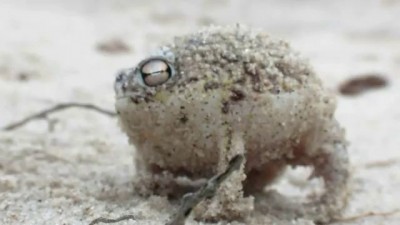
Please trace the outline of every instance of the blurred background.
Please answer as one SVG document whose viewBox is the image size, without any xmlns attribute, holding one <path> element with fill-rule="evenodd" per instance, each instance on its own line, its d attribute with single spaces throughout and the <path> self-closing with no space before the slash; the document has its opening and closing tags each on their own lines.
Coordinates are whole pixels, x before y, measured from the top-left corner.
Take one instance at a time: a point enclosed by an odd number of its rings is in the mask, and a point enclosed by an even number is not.
<svg viewBox="0 0 400 225">
<path fill-rule="evenodd" d="M 367 212 L 386 212 L 400 209 L 400 193 L 396 190 L 400 185 L 400 135 L 400 0 L 278 0 L 195 0 L 191 1 L 177 0 L 0 0 L 0 127 L 58 103 L 67 102 L 79 102 L 95 104 L 113 111 L 114 97 L 112 86 L 116 72 L 120 69 L 133 66 L 158 46 L 171 40 L 175 36 L 192 32 L 211 24 L 220 25 L 241 23 L 260 28 L 273 36 L 285 39 L 311 63 L 327 87 L 338 93 L 337 119 L 346 127 L 354 177 L 352 184 L 353 195 L 345 215 L 349 216 Z M 13 131 L 0 131 L 0 224 L 85 224 L 92 218 L 103 215 L 119 215 L 125 212 L 148 211 L 143 217 L 148 219 L 154 217 L 166 218 L 170 211 L 164 209 L 169 203 L 159 204 L 158 200 L 151 199 L 145 201 L 131 198 L 131 182 L 134 171 L 131 158 L 132 153 L 124 135 L 120 132 L 115 119 L 77 109 L 58 113 L 43 120 L 35 121 Z M 349 222 L 351 224 L 399 224 L 399 214 L 394 213 L 387 216 L 375 216 Z M 293 177 L 282 180 L 284 189 Z"/>
</svg>

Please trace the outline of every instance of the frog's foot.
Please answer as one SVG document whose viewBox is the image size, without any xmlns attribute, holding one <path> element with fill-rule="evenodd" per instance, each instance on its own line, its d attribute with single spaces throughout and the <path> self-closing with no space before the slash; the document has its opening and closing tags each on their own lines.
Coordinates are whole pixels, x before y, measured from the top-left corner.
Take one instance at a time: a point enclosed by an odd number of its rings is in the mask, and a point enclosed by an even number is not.
<svg viewBox="0 0 400 225">
<path fill-rule="evenodd" d="M 223 220 L 229 221 L 236 220 L 243 220 L 253 211 L 254 207 L 254 197 L 244 197 L 233 199 L 228 199 L 227 196 L 219 195 L 212 199 L 208 199 L 199 204 L 194 210 L 195 218 L 199 220 L 210 222 L 217 222 Z"/>
<path fill-rule="evenodd" d="M 145 171 L 147 172 L 141 172 L 137 174 L 134 180 L 133 185 L 135 193 L 139 194 L 139 195 L 147 197 L 151 195 L 157 195 L 164 196 L 173 197 L 176 192 L 178 186 L 172 173 L 168 172 L 169 171 L 164 171 L 160 173 L 152 173 Z"/>
<path fill-rule="evenodd" d="M 348 192 L 349 166 L 348 156 L 345 145 L 341 143 L 332 143 L 321 147 L 320 153 L 316 156 L 304 157 L 295 163 L 295 165 L 312 166 L 314 169 L 313 176 L 322 178 L 324 182 L 325 192 L 320 198 L 303 204 L 300 213 L 302 217 L 310 219 L 316 222 L 321 222 L 323 223 L 331 221 L 340 215 L 340 214 L 345 207 L 347 202 Z"/>
<path fill-rule="evenodd" d="M 151 167 L 150 170 L 146 169 L 140 171 L 136 176 L 134 180 L 134 187 L 135 193 L 145 197 L 152 195 L 166 196 L 172 199 L 179 198 L 185 194 L 196 190 L 205 183 L 204 179 L 193 180 L 188 177 L 184 175 L 180 175 L 157 167 L 158 168 Z"/>
</svg>

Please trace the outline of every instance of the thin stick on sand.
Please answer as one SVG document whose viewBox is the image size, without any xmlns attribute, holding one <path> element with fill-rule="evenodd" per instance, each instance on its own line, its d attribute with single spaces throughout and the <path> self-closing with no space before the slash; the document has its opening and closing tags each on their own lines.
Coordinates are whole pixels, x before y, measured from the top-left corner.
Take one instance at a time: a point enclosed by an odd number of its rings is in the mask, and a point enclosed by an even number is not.
<svg viewBox="0 0 400 225">
<path fill-rule="evenodd" d="M 367 212 L 363 214 L 347 217 L 335 219 L 333 222 L 334 223 L 340 222 L 344 223 L 353 222 L 360 219 L 377 216 L 384 217 L 392 216 L 396 214 L 400 213 L 400 209 L 397 209 L 392 211 L 386 212 Z"/>
<path fill-rule="evenodd" d="M 23 126 L 33 120 L 42 119 L 48 116 L 49 114 L 61 111 L 70 108 L 81 108 L 95 111 L 102 114 L 112 117 L 116 116 L 116 113 L 108 110 L 104 109 L 92 104 L 78 103 L 70 102 L 72 103 L 61 103 L 56 105 L 52 107 L 31 115 L 19 121 L 10 124 L 3 127 L 2 130 L 9 131 L 14 130 L 18 128 Z"/>
<path fill-rule="evenodd" d="M 98 223 L 116 223 L 122 221 L 131 219 L 133 220 L 136 218 L 132 215 L 124 215 L 126 216 L 122 216 L 116 219 L 110 219 L 101 217 L 96 219 L 92 221 L 89 225 L 94 225 Z"/>
</svg>

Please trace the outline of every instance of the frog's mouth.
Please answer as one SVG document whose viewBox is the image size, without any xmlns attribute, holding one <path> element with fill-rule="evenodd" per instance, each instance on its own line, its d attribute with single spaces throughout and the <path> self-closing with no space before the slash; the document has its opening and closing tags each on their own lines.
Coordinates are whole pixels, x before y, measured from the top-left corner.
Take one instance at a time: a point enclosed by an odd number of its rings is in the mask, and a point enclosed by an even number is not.
<svg viewBox="0 0 400 225">
<path fill-rule="evenodd" d="M 138 104 L 144 102 L 148 103 L 153 101 L 153 100 L 150 95 L 146 95 L 138 94 L 129 93 L 121 96 L 117 96 L 116 99 L 117 101 L 124 100 L 128 100 L 133 103 L 136 104 Z"/>
<path fill-rule="evenodd" d="M 128 100 L 128 99 L 133 103 L 138 104 L 143 101 L 148 102 L 151 100 L 149 95 L 148 94 L 144 92 L 128 90 L 121 86 L 120 88 L 115 90 L 116 98 L 117 101 L 124 100 Z"/>
</svg>

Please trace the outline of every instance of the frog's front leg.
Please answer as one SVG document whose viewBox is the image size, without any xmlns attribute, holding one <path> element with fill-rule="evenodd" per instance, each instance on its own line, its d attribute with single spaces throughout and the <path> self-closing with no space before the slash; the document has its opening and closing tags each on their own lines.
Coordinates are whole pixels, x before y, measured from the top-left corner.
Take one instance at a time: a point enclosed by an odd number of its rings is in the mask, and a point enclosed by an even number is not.
<svg viewBox="0 0 400 225">
<path fill-rule="evenodd" d="M 232 220 L 235 219 L 243 219 L 247 214 L 253 210 L 254 206 L 254 201 L 253 197 L 243 197 L 243 186 L 242 184 L 246 177 L 244 169 L 245 162 L 243 162 L 239 170 L 235 171 L 225 182 L 223 182 L 213 198 L 207 199 L 201 203 L 195 208 L 194 213 L 197 219 L 209 221 L 216 221 L 220 219 Z M 224 138 L 221 138 L 219 144 L 219 161 L 217 167 L 217 173 L 223 172 L 228 166 L 231 159 L 238 154 L 245 155 L 244 142 L 242 134 L 239 132 L 235 132 L 229 127 Z"/>
</svg>

